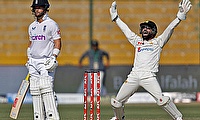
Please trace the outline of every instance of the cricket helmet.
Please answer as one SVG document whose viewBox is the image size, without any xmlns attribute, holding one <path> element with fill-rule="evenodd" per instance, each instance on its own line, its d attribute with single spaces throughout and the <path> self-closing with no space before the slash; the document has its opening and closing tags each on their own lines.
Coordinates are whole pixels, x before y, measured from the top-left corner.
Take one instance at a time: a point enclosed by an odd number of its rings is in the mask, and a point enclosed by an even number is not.
<svg viewBox="0 0 200 120">
<path fill-rule="evenodd" d="M 157 33 L 157 28 L 156 24 L 152 21 L 146 21 L 142 23 L 140 23 L 140 35 L 142 32 L 142 26 L 146 26 L 145 25 L 149 26 L 152 30 L 153 37 L 155 37 Z"/>
<path fill-rule="evenodd" d="M 46 9 L 47 11 L 50 6 L 49 2 L 47 1 L 49 0 L 33 0 L 33 2 L 31 6 L 34 10 L 35 7 L 44 7 L 45 11 Z"/>
</svg>

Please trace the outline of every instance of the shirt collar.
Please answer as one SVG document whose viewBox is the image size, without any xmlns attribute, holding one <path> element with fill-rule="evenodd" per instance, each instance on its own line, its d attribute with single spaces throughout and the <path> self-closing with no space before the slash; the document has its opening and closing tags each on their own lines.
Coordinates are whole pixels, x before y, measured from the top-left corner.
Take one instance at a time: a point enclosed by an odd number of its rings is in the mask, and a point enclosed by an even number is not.
<svg viewBox="0 0 200 120">
<path fill-rule="evenodd" d="M 42 19 L 45 21 L 46 19 L 47 21 L 48 16 L 47 12 L 43 17 Z"/>
</svg>

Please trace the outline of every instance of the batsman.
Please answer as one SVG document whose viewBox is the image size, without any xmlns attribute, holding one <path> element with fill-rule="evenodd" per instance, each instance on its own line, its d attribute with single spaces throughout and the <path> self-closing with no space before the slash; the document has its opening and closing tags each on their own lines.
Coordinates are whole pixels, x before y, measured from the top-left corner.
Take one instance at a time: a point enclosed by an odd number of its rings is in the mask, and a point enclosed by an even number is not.
<svg viewBox="0 0 200 120">
<path fill-rule="evenodd" d="M 29 37 L 30 41 L 27 50 L 28 61 L 27 61 L 26 65 L 29 71 L 30 77 L 30 92 L 32 96 L 33 102 L 34 116 L 34 120 L 59 120 L 59 114 L 57 108 L 56 96 L 53 88 L 53 84 L 54 80 L 55 70 L 58 65 L 58 63 L 56 59 L 58 56 L 60 52 L 61 46 L 61 39 L 60 30 L 56 22 L 49 17 L 47 13 L 49 9 L 50 4 L 49 4 L 48 0 L 33 0 L 33 2 L 31 6 L 32 10 L 32 14 L 34 15 L 35 21 L 34 21 L 30 24 L 28 29 Z"/>
<path fill-rule="evenodd" d="M 148 93 L 152 95 L 156 102 L 158 106 L 160 106 L 175 120 L 182 120 L 182 115 L 173 102 L 169 97 L 162 94 L 161 88 L 157 80 L 156 75 L 158 71 L 160 55 L 163 48 L 170 38 L 172 34 L 174 29 L 181 21 L 186 19 L 186 15 L 191 8 L 191 2 L 188 0 L 182 0 L 179 4 L 179 9 L 176 17 L 168 26 L 160 36 L 156 37 L 157 32 L 157 28 L 156 24 L 152 21 L 147 21 L 140 23 L 140 33 L 142 37 L 131 31 L 127 25 L 121 20 L 117 12 L 116 6 L 116 1 L 113 2 L 110 9 L 111 20 L 117 24 L 128 40 L 135 48 L 135 55 L 134 64 L 132 69 L 126 80 L 121 87 L 116 97 L 111 99 L 111 104 L 114 111 L 114 117 L 110 120 L 125 120 L 124 111 L 124 105 L 128 98 L 134 94 L 140 86 L 144 88 Z"/>
</svg>

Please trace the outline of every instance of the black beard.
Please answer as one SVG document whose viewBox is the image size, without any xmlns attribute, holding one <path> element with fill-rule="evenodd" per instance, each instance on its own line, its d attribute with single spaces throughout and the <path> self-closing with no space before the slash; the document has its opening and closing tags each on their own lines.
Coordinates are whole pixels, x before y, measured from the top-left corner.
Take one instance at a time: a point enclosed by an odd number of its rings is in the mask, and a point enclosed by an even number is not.
<svg viewBox="0 0 200 120">
<path fill-rule="evenodd" d="M 143 35 L 142 33 L 142 38 L 145 40 L 149 40 L 153 37 L 152 36 L 151 34 L 146 35 L 148 36 L 143 36 Z"/>
<path fill-rule="evenodd" d="M 45 14 L 45 12 L 42 12 L 42 13 L 36 16 L 36 15 L 34 16 L 38 19 L 42 19 Z"/>
<path fill-rule="evenodd" d="M 38 20 L 43 18 L 43 15 L 38 16 L 36 17 L 37 19 Z"/>
<path fill-rule="evenodd" d="M 32 10 L 32 12 L 35 17 L 36 19 L 37 17 L 37 20 L 44 18 L 43 17 L 46 13 L 46 11 L 44 11 L 38 15 L 37 16 L 35 10 Z"/>
</svg>

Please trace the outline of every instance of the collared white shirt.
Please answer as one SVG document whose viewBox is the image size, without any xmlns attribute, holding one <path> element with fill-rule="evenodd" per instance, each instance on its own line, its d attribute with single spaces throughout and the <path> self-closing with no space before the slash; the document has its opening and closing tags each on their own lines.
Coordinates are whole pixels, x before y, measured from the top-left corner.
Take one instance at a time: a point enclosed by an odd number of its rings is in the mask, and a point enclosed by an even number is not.
<svg viewBox="0 0 200 120">
<path fill-rule="evenodd" d="M 54 47 L 54 40 L 60 39 L 61 38 L 60 34 L 60 30 L 56 22 L 50 18 L 49 19 L 48 14 L 45 14 L 43 18 L 44 21 L 40 23 L 36 20 L 32 23 L 30 25 L 28 29 L 29 34 L 29 38 L 32 43 L 31 42 L 30 51 L 30 57 L 37 59 L 44 58 L 52 56 L 52 54 Z"/>
<path fill-rule="evenodd" d="M 180 22 L 181 21 L 177 18 L 171 22 L 161 35 L 148 41 L 143 41 L 143 39 L 130 30 L 128 26 L 119 18 L 116 21 L 116 23 L 125 35 L 130 43 L 135 47 L 135 55 L 134 64 L 132 70 L 135 71 L 145 71 L 154 72 L 158 72 L 158 71 L 160 56 L 162 49 L 167 42 L 171 36 L 173 32 L 173 30 Z"/>
</svg>

